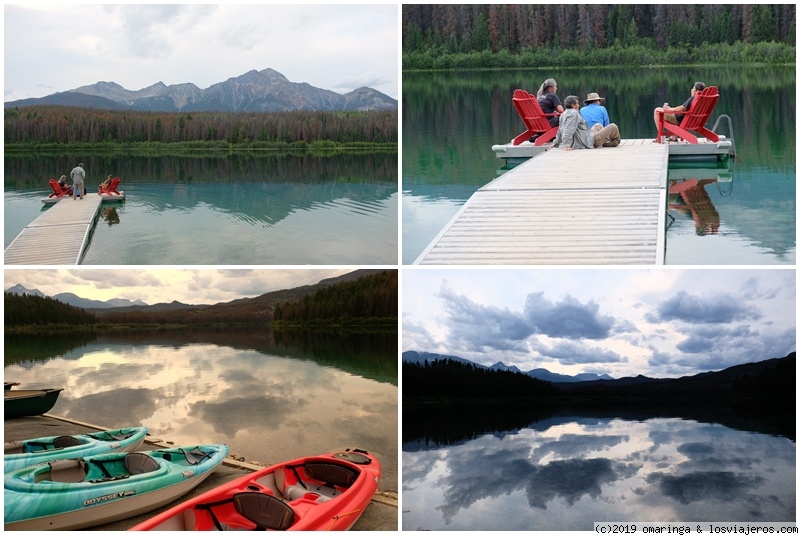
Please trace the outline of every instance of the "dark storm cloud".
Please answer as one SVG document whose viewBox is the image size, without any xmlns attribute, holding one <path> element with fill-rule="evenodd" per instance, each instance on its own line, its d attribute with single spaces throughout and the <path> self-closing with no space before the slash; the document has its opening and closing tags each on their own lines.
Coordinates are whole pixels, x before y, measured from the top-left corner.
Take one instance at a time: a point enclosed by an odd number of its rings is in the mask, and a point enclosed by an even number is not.
<svg viewBox="0 0 800 535">
<path fill-rule="evenodd" d="M 705 502 L 709 500 L 730 501 L 737 501 L 763 483 L 764 479 L 759 476 L 748 477 L 727 471 L 698 471 L 679 476 L 675 476 L 662 473 L 654 473 L 649 475 L 646 480 L 649 484 L 656 484 L 664 495 L 686 505 L 695 502 Z"/>
<path fill-rule="evenodd" d="M 521 342 L 533 335 L 541 335 L 572 340 L 590 339 L 595 340 L 608 338 L 615 325 L 615 319 L 611 316 L 601 314 L 597 302 L 582 303 L 571 296 L 567 296 L 557 303 L 544 298 L 543 293 L 528 294 L 523 313 L 499 307 L 482 305 L 443 286 L 438 294 L 449 317 L 450 339 L 462 349 L 479 350 L 485 348 L 500 350 L 526 350 Z M 580 350 L 575 346 L 552 349 L 553 353 L 562 353 L 577 362 L 599 362 L 620 361 L 619 356 L 609 352 L 599 358 L 596 352 L 591 352 L 593 356 L 588 356 L 586 350 Z M 623 330 L 630 330 L 632 325 L 622 325 Z"/>
<path fill-rule="evenodd" d="M 612 351 L 589 347 L 570 341 L 566 341 L 560 342 L 550 347 L 532 340 L 529 346 L 544 357 L 554 359 L 565 365 L 576 364 L 606 363 L 615 362 L 625 362 L 627 359 Z"/>
<path fill-rule="evenodd" d="M 739 297 L 729 294 L 720 294 L 712 296 L 701 296 L 690 294 L 685 291 L 681 291 L 664 301 L 658 306 L 656 312 L 646 315 L 647 320 L 654 324 L 663 321 L 678 321 L 696 324 L 722 324 L 736 321 L 755 320 L 761 318 L 761 313 L 755 306 L 747 304 Z"/>
<path fill-rule="evenodd" d="M 555 338 L 580 339 L 591 339 L 595 340 L 608 338 L 615 323 L 614 317 L 599 314 L 599 305 L 593 301 L 582 303 L 571 296 L 565 296 L 561 302 L 555 303 L 545 298 L 543 292 L 528 294 L 524 311 L 525 315 L 536 327 L 538 332 Z"/>
</svg>

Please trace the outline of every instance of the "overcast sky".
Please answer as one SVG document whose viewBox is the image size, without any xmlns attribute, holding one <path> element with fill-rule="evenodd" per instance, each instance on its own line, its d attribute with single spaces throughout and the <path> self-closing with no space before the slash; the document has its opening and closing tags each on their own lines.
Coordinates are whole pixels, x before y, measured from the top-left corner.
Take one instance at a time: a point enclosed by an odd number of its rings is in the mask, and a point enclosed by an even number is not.
<svg viewBox="0 0 800 535">
<path fill-rule="evenodd" d="M 102 81 L 115 82 L 129 90 L 138 90 L 160 82 L 169 85 L 191 82 L 202 89 L 253 70 L 275 69 L 293 82 L 306 82 L 313 86 L 343 94 L 364 85 L 398 99 L 398 4 L 368 5 L 207 5 L 203 4 L 41 5 L 4 5 L 4 101 L 45 96 Z"/>
<path fill-rule="evenodd" d="M 402 281 L 402 312 L 403 350 L 425 351 L 462 357 L 488 366 L 499 361 L 526 370 L 543 367 L 551 371 L 573 375 L 580 372 L 607 373 L 616 378 L 641 374 L 653 377 L 677 377 L 785 355 L 796 349 L 796 279 L 794 270 L 730 270 L 726 269 L 612 270 L 422 270 L 404 270 Z"/>
<path fill-rule="evenodd" d="M 114 298 L 140 299 L 148 304 L 171 302 L 175 300 L 188 304 L 215 304 L 246 297 L 254 297 L 273 291 L 314 284 L 324 279 L 338 276 L 354 270 L 350 269 L 230 269 L 226 270 L 202 269 L 169 270 L 161 269 L 134 270 L 130 269 L 18 270 L 4 269 L 4 290 L 19 284 L 30 290 L 36 289 L 48 296 L 69 292 L 85 298 L 105 301 Z"/>
</svg>

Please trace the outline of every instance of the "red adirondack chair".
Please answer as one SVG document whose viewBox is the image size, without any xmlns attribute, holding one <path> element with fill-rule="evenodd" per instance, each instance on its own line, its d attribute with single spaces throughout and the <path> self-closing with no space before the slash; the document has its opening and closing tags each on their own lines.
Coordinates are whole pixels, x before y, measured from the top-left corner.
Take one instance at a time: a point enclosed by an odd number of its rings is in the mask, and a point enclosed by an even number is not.
<svg viewBox="0 0 800 535">
<path fill-rule="evenodd" d="M 109 185 L 105 187 L 101 184 L 98 190 L 98 194 L 103 194 L 111 196 L 118 196 L 122 194 L 117 190 L 117 188 L 120 182 L 120 177 L 113 177 Z"/>
<path fill-rule="evenodd" d="M 661 143 L 664 135 L 675 135 L 693 144 L 698 144 L 697 136 L 690 132 L 695 132 L 709 140 L 715 142 L 719 141 L 719 136 L 705 127 L 719 99 L 718 87 L 714 86 L 708 86 L 702 91 L 696 94 L 690 108 L 679 125 L 674 125 L 665 121 L 663 112 L 659 112 L 658 130 L 656 142 Z"/>
<path fill-rule="evenodd" d="M 549 123 L 547 118 L 561 115 L 557 113 L 551 114 L 545 114 L 542 110 L 535 96 L 522 89 L 516 89 L 513 98 L 513 103 L 527 130 L 513 139 L 512 144 L 517 145 L 529 140 L 533 135 L 540 134 L 533 144 L 540 146 L 553 140 L 556 136 L 558 130 L 557 126 L 553 127 Z"/>
<path fill-rule="evenodd" d="M 67 186 L 63 187 L 59 185 L 58 181 L 54 179 L 50 179 L 49 183 L 53 191 L 48 197 L 48 198 L 68 196 L 72 194 Z"/>
</svg>

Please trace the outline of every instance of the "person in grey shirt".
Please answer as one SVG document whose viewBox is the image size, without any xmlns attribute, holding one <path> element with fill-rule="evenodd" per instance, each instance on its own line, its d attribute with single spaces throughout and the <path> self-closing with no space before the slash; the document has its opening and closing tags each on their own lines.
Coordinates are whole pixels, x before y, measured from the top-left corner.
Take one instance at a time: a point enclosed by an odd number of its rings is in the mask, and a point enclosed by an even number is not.
<svg viewBox="0 0 800 535">
<path fill-rule="evenodd" d="M 80 189 L 80 199 L 83 199 L 85 191 L 85 187 L 84 183 L 85 179 L 84 163 L 80 163 L 71 171 L 70 175 L 73 181 L 73 195 L 72 193 L 73 201 L 76 197 L 76 192 Z"/>
<path fill-rule="evenodd" d="M 558 131 L 554 143 L 554 147 L 562 147 L 567 151 L 575 149 L 590 149 L 600 147 L 617 147 L 620 142 L 620 135 L 619 130 L 615 123 L 611 123 L 607 126 L 602 128 L 589 129 L 588 125 L 579 112 L 580 108 L 580 102 L 577 96 L 571 95 L 564 99 L 565 110 L 560 117 Z"/>
</svg>

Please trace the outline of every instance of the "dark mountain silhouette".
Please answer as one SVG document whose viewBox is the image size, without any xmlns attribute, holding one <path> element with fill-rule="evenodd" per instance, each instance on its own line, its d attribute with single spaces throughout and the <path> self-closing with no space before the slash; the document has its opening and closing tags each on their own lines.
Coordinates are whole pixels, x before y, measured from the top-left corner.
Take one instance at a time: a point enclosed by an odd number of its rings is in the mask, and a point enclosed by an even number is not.
<svg viewBox="0 0 800 535">
<path fill-rule="evenodd" d="M 501 362 L 498 362 L 487 368 L 498 371 L 508 371 L 522 373 L 534 378 L 556 383 L 601 380 L 609 380 L 614 378 L 606 374 L 600 375 L 589 373 L 583 373 L 572 376 L 551 372 L 543 368 L 537 368 L 524 372 L 515 366 L 508 366 Z M 479 367 L 484 368 L 485 366 L 460 357 L 449 355 L 444 355 L 433 353 L 413 351 L 407 351 L 402 354 L 402 362 L 417 363 L 424 363 L 426 360 L 431 362 L 444 359 L 471 364 Z"/>
<path fill-rule="evenodd" d="M 244 74 L 202 89 L 191 83 L 176 84 L 168 86 L 160 82 L 139 90 L 128 90 L 116 83 L 103 81 L 44 97 L 5 102 L 5 108 L 32 106 L 57 105 L 99 109 L 124 109 L 142 111 L 177 112 L 221 111 L 226 112 L 338 111 L 394 110 L 398 108 L 398 101 L 372 88 L 362 87 L 343 95 L 302 83 L 291 82 L 283 75 L 272 69 L 265 69 L 261 71 L 252 70 Z"/>
</svg>

